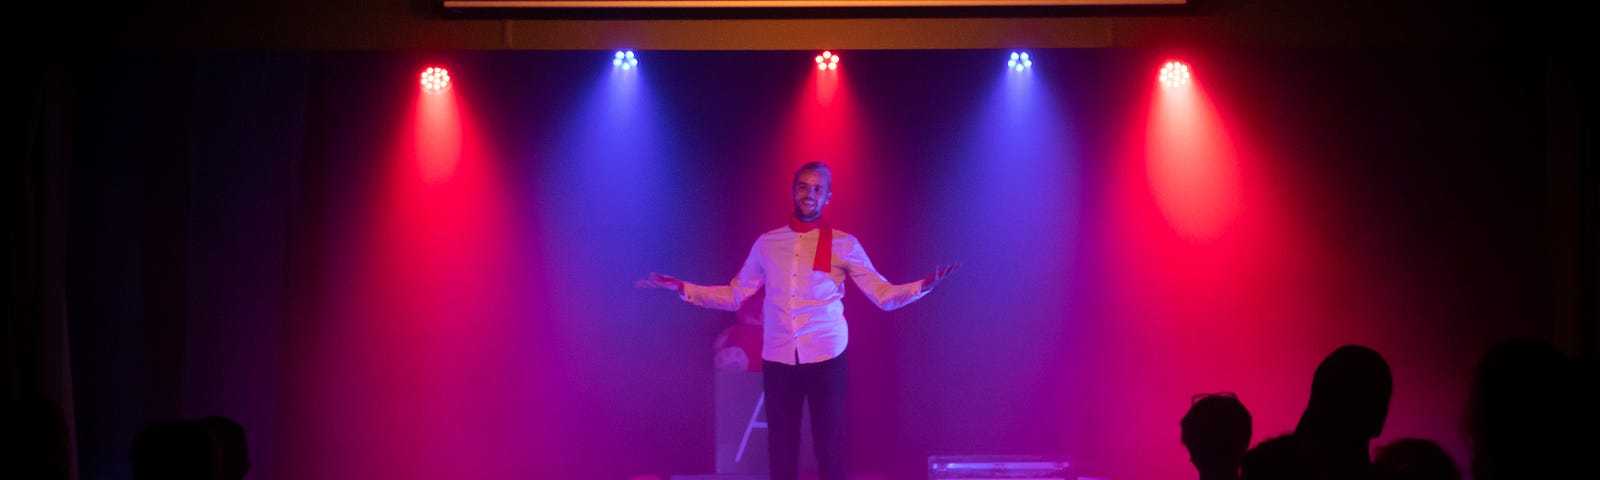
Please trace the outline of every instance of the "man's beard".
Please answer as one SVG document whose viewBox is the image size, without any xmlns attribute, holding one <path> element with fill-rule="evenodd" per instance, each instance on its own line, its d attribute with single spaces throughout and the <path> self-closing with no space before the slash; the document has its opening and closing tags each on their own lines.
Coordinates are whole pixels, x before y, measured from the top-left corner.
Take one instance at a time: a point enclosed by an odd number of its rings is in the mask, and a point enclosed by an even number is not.
<svg viewBox="0 0 1600 480">
<path fill-rule="evenodd" d="M 804 214 L 800 205 L 796 205 L 793 212 L 794 217 L 799 220 L 807 222 L 812 221 L 819 217 L 820 217 L 820 209 L 817 209 L 809 218 Z"/>
</svg>

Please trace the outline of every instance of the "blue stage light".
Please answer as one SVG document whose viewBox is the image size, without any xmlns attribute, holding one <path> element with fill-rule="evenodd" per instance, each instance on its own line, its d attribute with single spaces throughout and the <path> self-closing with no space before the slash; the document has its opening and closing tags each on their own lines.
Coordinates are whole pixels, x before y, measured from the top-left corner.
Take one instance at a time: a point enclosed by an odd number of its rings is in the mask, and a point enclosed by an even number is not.
<svg viewBox="0 0 1600 480">
<path fill-rule="evenodd" d="M 1029 53 L 1025 52 L 1012 52 L 1008 61 L 1008 68 L 1014 71 L 1020 72 L 1031 68 L 1032 62 Z"/>
<path fill-rule="evenodd" d="M 617 51 L 614 55 L 612 63 L 615 68 L 620 68 L 624 70 L 630 70 L 637 66 L 638 60 L 633 51 L 628 50 L 626 51 Z"/>
</svg>

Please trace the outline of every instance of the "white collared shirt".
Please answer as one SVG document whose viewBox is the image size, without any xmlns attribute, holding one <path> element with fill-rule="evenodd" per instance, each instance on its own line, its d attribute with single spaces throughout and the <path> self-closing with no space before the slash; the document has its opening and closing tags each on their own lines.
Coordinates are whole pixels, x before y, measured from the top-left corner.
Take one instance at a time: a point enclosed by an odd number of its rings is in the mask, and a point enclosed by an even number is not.
<svg viewBox="0 0 1600 480">
<path fill-rule="evenodd" d="M 883 310 L 893 310 L 920 299 L 924 294 L 920 280 L 898 285 L 892 284 L 876 271 L 856 238 L 837 229 L 832 230 L 830 272 L 813 271 L 815 251 L 821 228 L 801 234 L 785 226 L 763 234 L 757 238 L 741 270 L 728 285 L 704 286 L 684 282 L 683 299 L 699 306 L 735 312 L 745 299 L 763 286 L 767 286 L 763 310 L 764 338 L 762 357 L 766 360 L 791 365 L 829 360 L 844 352 L 848 341 L 848 327 L 843 314 L 844 281 L 847 275 L 865 295 Z"/>
</svg>

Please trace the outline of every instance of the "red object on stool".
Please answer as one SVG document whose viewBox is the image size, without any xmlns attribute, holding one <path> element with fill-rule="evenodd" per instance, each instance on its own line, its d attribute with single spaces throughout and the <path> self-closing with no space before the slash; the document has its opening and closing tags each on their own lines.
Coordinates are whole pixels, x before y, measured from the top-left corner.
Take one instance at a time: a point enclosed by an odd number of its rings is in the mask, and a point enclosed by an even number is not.
<svg viewBox="0 0 1600 480">
<path fill-rule="evenodd" d="M 713 345 L 714 355 L 714 365 L 718 370 L 758 372 L 762 371 L 763 328 L 762 315 L 764 289 L 760 289 L 750 296 L 736 313 L 738 321 L 727 328 L 718 336 Z"/>
</svg>

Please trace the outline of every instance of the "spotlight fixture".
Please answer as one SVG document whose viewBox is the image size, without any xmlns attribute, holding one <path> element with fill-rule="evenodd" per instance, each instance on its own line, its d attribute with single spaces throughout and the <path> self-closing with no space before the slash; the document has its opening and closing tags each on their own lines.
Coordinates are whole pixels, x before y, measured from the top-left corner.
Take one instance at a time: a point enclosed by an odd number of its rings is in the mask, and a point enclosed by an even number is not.
<svg viewBox="0 0 1600 480">
<path fill-rule="evenodd" d="M 619 51 L 615 52 L 612 62 L 614 68 L 620 68 L 624 70 L 630 70 L 637 66 L 638 60 L 632 50 L 627 50 L 625 51 Z"/>
<path fill-rule="evenodd" d="M 840 57 L 830 52 L 832 51 L 824 51 L 822 54 L 815 57 L 815 61 L 819 70 L 836 70 L 840 59 Z"/>
<path fill-rule="evenodd" d="M 448 90 L 451 85 L 449 73 L 446 69 L 439 67 L 429 67 L 422 72 L 420 76 L 420 81 L 423 91 L 430 94 L 438 94 Z"/>
<path fill-rule="evenodd" d="M 1191 79 L 1189 67 L 1184 63 L 1176 61 L 1170 61 L 1165 64 L 1161 70 L 1159 79 L 1163 86 L 1170 88 L 1174 88 L 1188 85 Z"/>
<path fill-rule="evenodd" d="M 1025 52 L 1012 52 L 1008 61 L 1008 66 L 1011 70 L 1019 72 L 1030 69 L 1032 64 L 1029 53 Z"/>
</svg>

